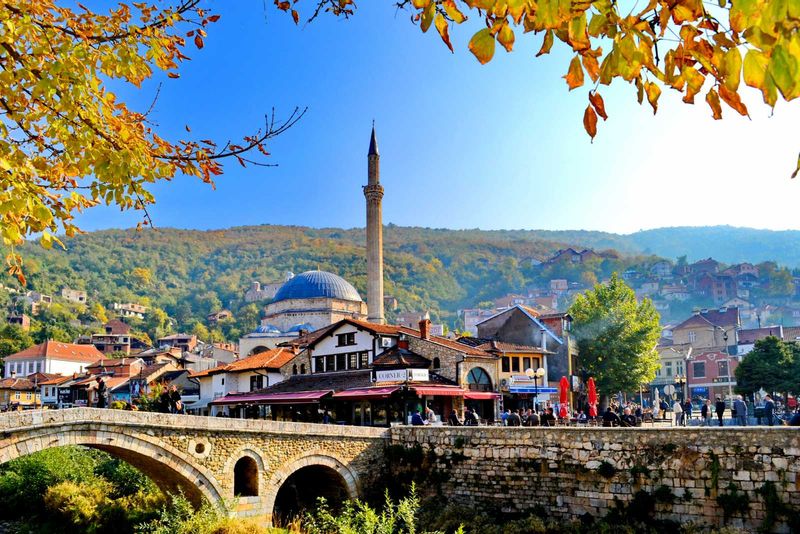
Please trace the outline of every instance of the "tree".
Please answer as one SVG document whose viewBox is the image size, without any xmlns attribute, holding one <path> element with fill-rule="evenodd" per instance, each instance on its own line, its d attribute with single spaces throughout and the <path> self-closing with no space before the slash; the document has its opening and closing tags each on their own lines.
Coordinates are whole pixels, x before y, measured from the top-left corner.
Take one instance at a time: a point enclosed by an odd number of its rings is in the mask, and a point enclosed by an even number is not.
<svg viewBox="0 0 800 534">
<path fill-rule="evenodd" d="M 783 392 L 795 390 L 791 386 L 792 374 L 794 363 L 794 355 L 792 349 L 785 343 L 776 337 L 770 336 L 755 342 L 753 350 L 746 354 L 735 370 L 736 382 L 736 392 L 742 394 L 750 394 L 762 388 L 768 392 Z"/>
<path fill-rule="evenodd" d="M 34 344 L 33 338 L 28 333 L 18 326 L 9 324 L 5 324 L 0 330 L 0 364 L 2 364 L 5 357 L 17 353 Z M 4 368 L 0 368 L 0 376 L 3 376 Z"/>
<path fill-rule="evenodd" d="M 152 130 L 147 111 L 132 110 L 109 90 L 109 83 L 127 83 L 138 87 L 157 70 L 166 71 L 168 78 L 178 78 L 178 65 L 189 57 L 184 53 L 188 36 L 198 50 L 203 48 L 207 26 L 220 18 L 199 7 L 199 0 L 179 0 L 176 7 L 159 8 L 145 3 L 121 3 L 106 14 L 96 13 L 79 4 L 75 11 L 68 2 L 53 0 L 6 0 L 0 4 L 0 110 L 0 235 L 4 244 L 13 247 L 6 258 L 9 272 L 25 284 L 21 257 L 13 249 L 28 237 L 40 233 L 39 242 L 47 248 L 61 241 L 53 235 L 62 229 L 68 237 L 81 231 L 73 219 L 77 213 L 102 203 L 144 211 L 143 225 L 150 223 L 146 208 L 156 200 L 147 187 L 180 174 L 197 177 L 210 184 L 222 171 L 221 160 L 232 156 L 242 163 L 265 164 L 245 157 L 253 150 L 267 157 L 266 142 L 290 128 L 304 113 L 297 108 L 284 122 L 268 116 L 262 129 L 244 138 L 242 144 L 226 143 L 221 150 L 212 140 L 189 140 L 169 141 Z"/>
<path fill-rule="evenodd" d="M 645 4 L 597 0 L 589 3 L 566 0 L 403 0 L 397 4 L 412 11 L 412 19 L 426 33 L 433 25 L 449 50 L 454 51 L 449 30 L 465 22 L 470 11 L 486 24 L 469 40 L 469 49 L 482 65 L 492 60 L 498 42 L 508 53 L 514 48 L 517 33 L 543 33 L 542 44 L 537 56 L 549 53 L 556 40 L 568 46 L 574 54 L 564 77 L 570 91 L 583 86 L 587 75 L 591 82 L 583 122 L 587 132 L 593 139 L 597 132 L 598 115 L 605 121 L 608 117 L 598 87 L 619 78 L 636 86 L 639 104 L 646 99 L 656 113 L 663 87 L 683 94 L 683 102 L 693 104 L 697 96 L 704 94 L 714 119 L 722 119 L 721 101 L 741 115 L 748 116 L 748 111 L 740 96 L 740 81 L 761 91 L 765 103 L 774 109 L 779 96 L 788 102 L 800 96 L 800 12 L 795 3 L 764 0 L 718 0 L 718 6 L 701 0 L 650 0 Z M 347 17 L 355 12 L 354 0 L 318 0 L 311 21 L 323 10 Z M 294 4 L 275 0 L 275 4 L 297 18 Z M 799 157 L 792 178 L 800 171 Z"/>
<path fill-rule="evenodd" d="M 639 386 L 652 380 L 658 367 L 658 355 L 655 348 L 660 335 L 659 316 L 650 299 L 644 299 L 639 305 L 633 290 L 614 273 L 607 284 L 596 286 L 582 295 L 578 295 L 569 311 L 574 321 L 574 334 L 577 339 L 581 364 L 595 380 L 599 391 L 605 395 L 618 391 L 636 391 Z"/>
</svg>

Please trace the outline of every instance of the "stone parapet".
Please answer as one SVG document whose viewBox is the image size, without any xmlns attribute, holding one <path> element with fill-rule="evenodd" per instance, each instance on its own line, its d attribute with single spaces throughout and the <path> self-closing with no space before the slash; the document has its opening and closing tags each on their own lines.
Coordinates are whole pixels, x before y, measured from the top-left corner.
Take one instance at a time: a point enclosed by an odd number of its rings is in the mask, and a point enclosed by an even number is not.
<svg viewBox="0 0 800 534">
<path fill-rule="evenodd" d="M 585 514 L 600 518 L 615 506 L 615 502 L 628 503 L 641 491 L 655 498 L 657 518 L 716 526 L 723 525 L 725 496 L 732 493 L 745 494 L 749 510 L 729 509 L 732 525 L 754 531 L 761 527 L 769 508 L 762 494 L 765 483 L 772 482 L 781 500 L 798 511 L 800 506 L 800 429 L 780 427 L 667 428 L 519 428 L 497 427 L 458 428 L 398 427 L 390 430 L 392 444 L 412 449 L 421 446 L 425 458 L 435 458 L 433 468 L 443 473 L 440 491 L 447 497 L 472 507 L 482 504 L 513 514 L 523 514 L 542 505 L 552 517 L 575 519 Z M 787 517 L 781 517 L 774 529 L 788 532 Z"/>
</svg>

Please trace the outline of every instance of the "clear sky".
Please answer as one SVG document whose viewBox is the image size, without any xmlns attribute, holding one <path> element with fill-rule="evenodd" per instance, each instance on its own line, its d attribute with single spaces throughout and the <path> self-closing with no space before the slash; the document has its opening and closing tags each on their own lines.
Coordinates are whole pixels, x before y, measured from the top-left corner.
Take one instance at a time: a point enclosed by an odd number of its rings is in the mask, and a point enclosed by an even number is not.
<svg viewBox="0 0 800 534">
<path fill-rule="evenodd" d="M 800 229 L 796 208 L 800 181 L 788 179 L 800 148 L 800 103 L 779 103 L 773 117 L 755 90 L 745 88 L 752 121 L 723 106 L 724 121 L 714 121 L 702 97 L 694 107 L 682 103 L 677 92 L 664 90 L 658 115 L 636 101 L 636 88 L 621 81 L 601 89 L 609 116 L 592 145 L 581 120 L 588 100 L 586 87 L 569 92 L 563 79 L 571 55 L 557 41 L 552 55 L 534 59 L 542 36 L 518 35 L 514 53 L 508 54 L 498 45 L 494 61 L 482 67 L 467 50 L 470 28 L 456 28 L 452 36 L 456 52 L 452 55 L 433 30 L 424 35 L 391 0 L 362 1 L 354 18 L 342 21 L 325 15 L 309 25 L 294 26 L 290 17 L 275 10 L 269 0 L 208 1 L 221 20 L 210 26 L 203 50 L 189 49 L 192 60 L 183 65 L 180 79 L 165 81 L 152 118 L 159 124 L 158 131 L 169 139 L 185 138 L 185 123 L 197 138 L 239 139 L 263 123 L 263 114 L 275 108 L 279 116 L 286 116 L 294 106 L 309 107 L 305 118 L 269 146 L 277 168 L 240 167 L 235 161 L 228 162 L 215 190 L 198 180 L 182 177 L 154 189 L 159 203 L 150 211 L 157 226 L 205 229 L 257 224 L 353 227 L 364 225 L 365 211 L 361 186 L 366 183 L 366 159 L 371 121 L 376 120 L 384 188 L 384 223 L 433 227 L 500 229 L 586 229 L 622 232 L 665 226 L 726 224 L 776 229 Z M 134 226 L 140 217 L 104 208 L 89 211 L 78 220 L 87 229 Z M 117 91 L 143 111 L 151 104 L 156 79 L 137 93 L 128 88 Z"/>
</svg>

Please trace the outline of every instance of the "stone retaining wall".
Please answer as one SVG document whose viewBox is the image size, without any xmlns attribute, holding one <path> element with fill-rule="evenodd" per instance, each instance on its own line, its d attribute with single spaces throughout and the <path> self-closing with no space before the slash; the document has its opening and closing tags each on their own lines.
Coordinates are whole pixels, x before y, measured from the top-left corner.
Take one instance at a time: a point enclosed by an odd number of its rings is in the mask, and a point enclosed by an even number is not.
<svg viewBox="0 0 800 534">
<path fill-rule="evenodd" d="M 574 519 L 586 514 L 601 518 L 614 507 L 615 499 L 628 504 L 640 490 L 656 497 L 656 518 L 718 526 L 723 524 L 724 510 L 720 503 L 727 501 L 732 525 L 755 531 L 761 526 L 768 508 L 758 490 L 771 481 L 782 501 L 800 512 L 800 429 L 755 427 L 747 428 L 650 429 L 461 427 L 397 427 L 390 430 L 391 443 L 412 450 L 419 444 L 430 468 L 436 471 L 442 494 L 458 502 L 472 506 L 481 503 L 511 513 L 522 513 L 542 505 L 551 516 Z M 749 511 L 742 511 L 730 497 L 731 490 L 747 496 Z M 774 527 L 779 531 L 789 531 L 784 518 Z"/>
</svg>

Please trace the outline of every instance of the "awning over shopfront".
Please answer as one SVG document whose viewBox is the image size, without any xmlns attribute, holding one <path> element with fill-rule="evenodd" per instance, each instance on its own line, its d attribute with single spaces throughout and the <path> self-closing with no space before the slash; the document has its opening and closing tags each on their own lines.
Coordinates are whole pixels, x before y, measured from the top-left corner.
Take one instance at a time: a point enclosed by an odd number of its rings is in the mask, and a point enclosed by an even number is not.
<svg viewBox="0 0 800 534">
<path fill-rule="evenodd" d="M 384 399 L 388 398 L 391 394 L 400 389 L 400 386 L 386 386 L 382 387 L 355 388 L 341 391 L 333 395 L 333 398 L 337 400 L 371 400 Z"/>
<path fill-rule="evenodd" d="M 455 386 L 412 386 L 411 389 L 419 396 L 445 396 L 460 397 L 464 396 L 465 392 L 462 388 Z"/>
<path fill-rule="evenodd" d="M 302 404 L 315 403 L 332 392 L 332 390 L 317 390 L 315 391 L 285 392 L 283 393 L 267 393 L 247 395 L 236 394 L 223 397 L 215 400 L 209 404 L 214 405 L 258 404 Z"/>
<path fill-rule="evenodd" d="M 483 392 L 469 391 L 464 393 L 464 398 L 467 400 L 492 400 L 496 399 L 500 397 L 500 393 L 488 392 Z"/>
<path fill-rule="evenodd" d="M 554 387 L 541 387 L 529 386 L 512 386 L 508 389 L 510 393 L 526 393 L 544 395 L 558 393 L 558 389 Z"/>
</svg>

